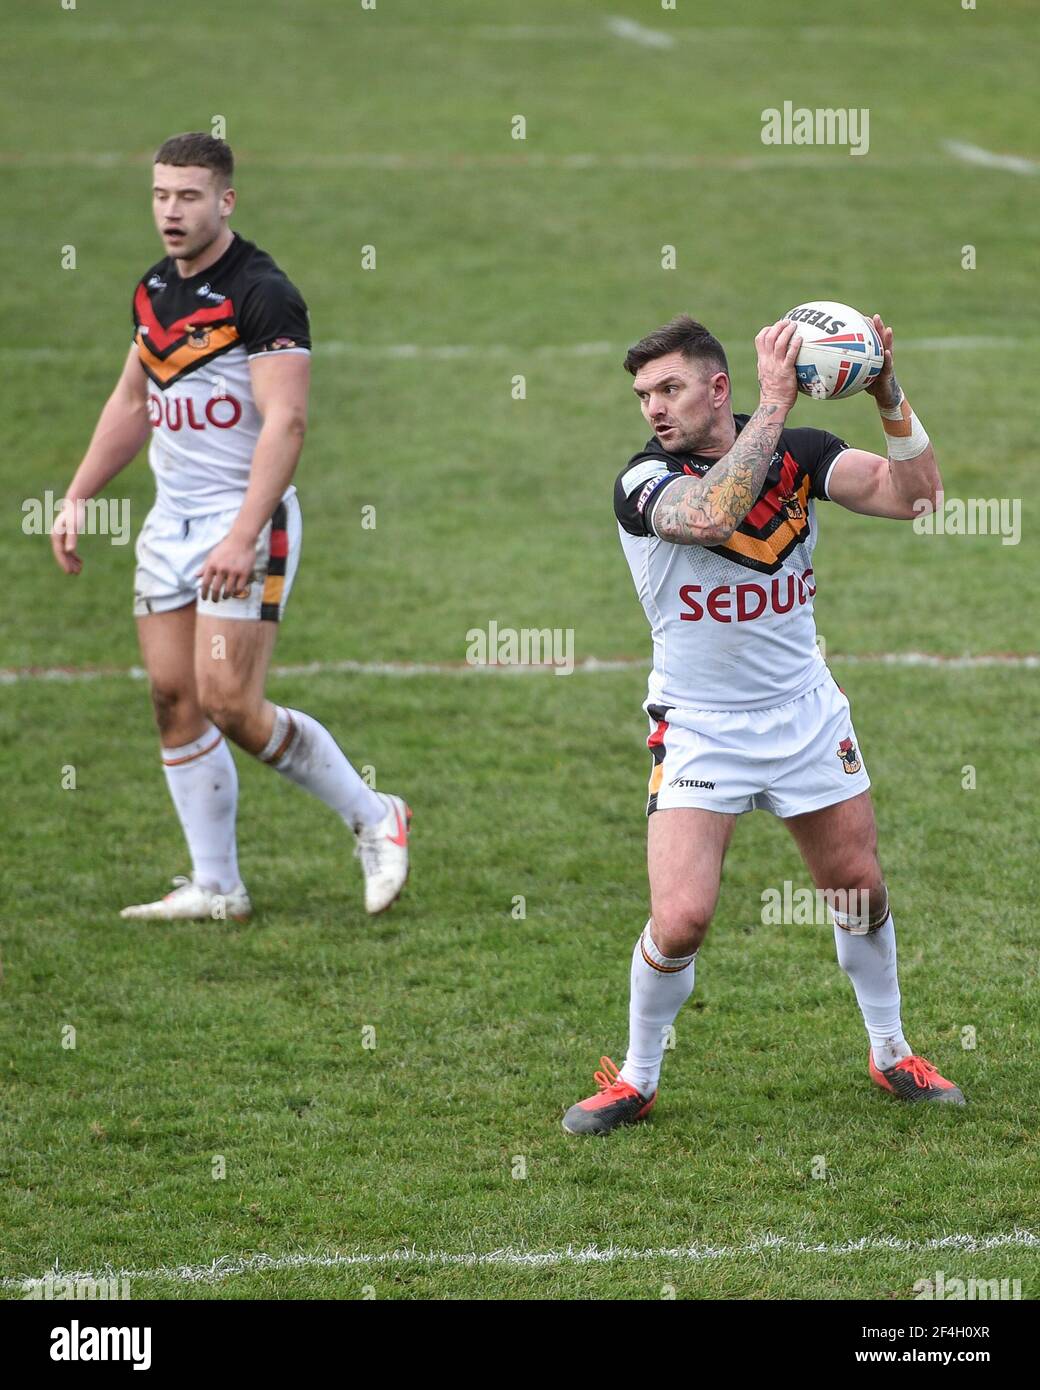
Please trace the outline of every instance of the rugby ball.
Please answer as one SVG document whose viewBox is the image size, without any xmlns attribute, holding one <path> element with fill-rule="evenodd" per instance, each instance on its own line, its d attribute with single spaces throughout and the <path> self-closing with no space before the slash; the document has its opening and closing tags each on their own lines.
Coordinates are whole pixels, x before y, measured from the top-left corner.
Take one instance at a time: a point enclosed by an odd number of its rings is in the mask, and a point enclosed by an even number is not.
<svg viewBox="0 0 1040 1390">
<path fill-rule="evenodd" d="M 848 305 L 831 301 L 811 301 L 798 306 L 784 315 L 785 319 L 795 322 L 803 340 L 796 364 L 799 391 L 816 399 L 839 399 L 856 394 L 872 383 L 884 368 L 884 347 L 872 321 Z"/>
</svg>

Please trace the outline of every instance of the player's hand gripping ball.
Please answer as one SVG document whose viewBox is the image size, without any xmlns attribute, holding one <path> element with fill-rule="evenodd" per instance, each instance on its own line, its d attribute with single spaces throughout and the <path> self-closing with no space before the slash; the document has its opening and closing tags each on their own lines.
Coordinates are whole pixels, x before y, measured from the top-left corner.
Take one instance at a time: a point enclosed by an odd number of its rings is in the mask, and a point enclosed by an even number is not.
<svg viewBox="0 0 1040 1390">
<path fill-rule="evenodd" d="M 812 301 L 798 306 L 785 314 L 783 318 L 796 322 L 803 341 L 796 363 L 799 391 L 816 399 L 838 399 L 857 394 L 875 380 L 884 367 L 884 347 L 871 320 L 848 305 L 831 301 Z"/>
</svg>

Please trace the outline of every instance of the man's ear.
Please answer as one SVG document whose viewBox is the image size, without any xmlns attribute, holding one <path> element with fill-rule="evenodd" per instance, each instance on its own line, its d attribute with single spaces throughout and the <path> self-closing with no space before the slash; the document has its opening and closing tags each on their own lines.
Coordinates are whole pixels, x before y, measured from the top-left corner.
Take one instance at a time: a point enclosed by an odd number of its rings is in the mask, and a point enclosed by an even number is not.
<svg viewBox="0 0 1040 1390">
<path fill-rule="evenodd" d="M 727 372 L 719 372 L 712 375 L 710 382 L 713 406 L 720 408 L 727 403 L 730 398 L 730 382 Z"/>
</svg>

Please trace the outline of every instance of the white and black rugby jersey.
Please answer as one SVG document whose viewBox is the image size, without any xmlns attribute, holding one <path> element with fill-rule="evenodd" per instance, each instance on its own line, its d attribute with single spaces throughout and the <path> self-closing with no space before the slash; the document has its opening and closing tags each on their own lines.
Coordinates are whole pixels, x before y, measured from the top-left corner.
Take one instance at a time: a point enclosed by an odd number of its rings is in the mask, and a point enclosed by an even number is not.
<svg viewBox="0 0 1040 1390">
<path fill-rule="evenodd" d="M 227 251 L 213 265 L 191 277 L 181 278 L 171 256 L 157 263 L 138 281 L 133 300 L 134 341 L 150 383 L 148 401 L 153 433 L 148 458 L 156 479 L 158 505 L 185 518 L 228 510 L 239 505 L 249 482 L 251 460 L 262 423 L 252 395 L 248 358 L 268 352 L 309 352 L 311 345 L 307 308 L 298 290 L 265 252 L 236 234 Z"/>
<path fill-rule="evenodd" d="M 758 499 L 729 541 L 718 546 L 684 545 L 661 540 L 654 532 L 653 515 L 664 491 L 682 475 L 703 475 L 719 460 L 669 452 L 654 438 L 626 464 L 615 483 L 615 509 L 621 542 L 653 635 L 653 665 L 646 708 L 731 710 L 768 708 L 795 699 L 817 686 L 828 674 L 816 642 L 813 601 L 816 590 L 812 561 L 817 534 L 815 500 L 828 498 L 827 481 L 834 462 L 849 446 L 831 433 L 811 428 L 783 429 Z M 735 422 L 738 433 L 751 417 L 737 414 Z"/>
</svg>

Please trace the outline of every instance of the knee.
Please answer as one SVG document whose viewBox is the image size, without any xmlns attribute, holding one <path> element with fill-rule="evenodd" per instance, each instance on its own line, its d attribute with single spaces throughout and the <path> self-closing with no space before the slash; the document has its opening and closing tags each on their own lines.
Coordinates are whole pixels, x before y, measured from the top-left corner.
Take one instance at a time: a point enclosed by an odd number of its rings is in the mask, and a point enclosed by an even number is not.
<svg viewBox="0 0 1040 1390">
<path fill-rule="evenodd" d="M 827 866 L 816 880 L 817 887 L 840 898 L 845 897 L 854 902 L 858 899 L 864 906 L 867 902 L 878 903 L 887 896 L 884 873 L 880 864 L 875 845 L 865 844 L 854 852 L 848 852 Z"/>
<path fill-rule="evenodd" d="M 827 896 L 835 925 L 855 935 L 865 935 L 879 930 L 887 921 L 889 914 L 889 900 L 887 887 L 883 878 L 878 876 L 864 876 L 863 884 L 847 889 L 832 890 Z"/>
<path fill-rule="evenodd" d="M 198 721 L 199 713 L 190 692 L 180 688 L 153 684 L 150 691 L 155 719 L 160 735 L 166 740 L 174 739 L 175 743 L 188 725 L 194 726 Z"/>
<path fill-rule="evenodd" d="M 214 682 L 202 681 L 199 686 L 198 695 L 200 707 L 213 724 L 231 740 L 251 752 L 256 739 L 256 727 L 259 710 L 238 690 Z M 265 741 L 261 737 L 260 746 Z"/>
<path fill-rule="evenodd" d="M 240 701 L 231 693 L 217 689 L 204 689 L 199 691 L 199 703 L 204 713 L 219 730 L 234 740 L 248 723 L 248 716 Z"/>
<path fill-rule="evenodd" d="M 243 712 L 240 694 L 233 686 L 218 679 L 206 676 L 197 680 L 197 696 L 200 707 L 209 719 L 223 732 L 229 735 L 240 720 Z"/>
<path fill-rule="evenodd" d="M 658 948 L 665 956 L 674 957 L 688 956 L 698 950 L 709 928 L 712 912 L 704 903 L 692 898 L 673 898 L 654 905 L 652 914 L 651 933 Z"/>
</svg>

